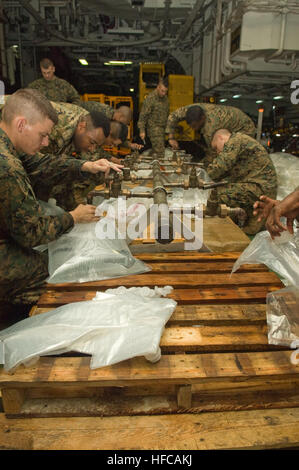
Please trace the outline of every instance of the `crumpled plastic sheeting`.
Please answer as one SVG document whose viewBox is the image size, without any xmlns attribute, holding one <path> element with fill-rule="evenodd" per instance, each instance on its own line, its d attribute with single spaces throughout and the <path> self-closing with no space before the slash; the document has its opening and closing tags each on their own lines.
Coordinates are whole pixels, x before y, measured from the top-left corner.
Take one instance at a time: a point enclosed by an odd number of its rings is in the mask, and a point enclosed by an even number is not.
<svg viewBox="0 0 299 470">
<path fill-rule="evenodd" d="M 154 289 L 147 287 L 135 287 L 127 288 L 123 286 L 120 286 L 120 287 L 112 289 L 108 289 L 105 291 L 107 294 L 111 293 L 115 295 L 122 295 L 126 293 L 127 292 L 140 295 L 140 296 L 145 297 L 159 297 L 163 296 L 163 297 L 171 293 L 174 287 L 170 286 L 160 287 L 155 286 Z M 97 300 L 97 294 L 101 295 L 101 292 L 98 292 L 93 300 Z"/>
<path fill-rule="evenodd" d="M 101 224 L 106 223 L 104 218 L 96 223 L 82 224 L 78 224 L 68 233 L 63 235 L 56 241 L 49 243 L 48 247 L 49 253 L 49 262 L 48 267 L 50 276 L 46 281 L 50 283 L 84 282 L 114 278 L 151 271 L 151 268 L 141 261 L 133 257 L 124 239 L 100 239 L 96 234 L 96 224 Z M 112 227 L 113 233 L 115 233 L 115 227 Z"/>
<path fill-rule="evenodd" d="M 238 270 L 242 264 L 249 264 L 262 263 L 282 277 L 282 282 L 286 285 L 299 285 L 299 231 L 295 232 L 294 236 L 283 244 L 281 241 L 281 237 L 277 237 L 273 242 L 268 231 L 264 231 L 259 233 L 258 233 L 234 264 L 231 274 Z M 288 234 L 286 234 L 288 239 Z"/>
<path fill-rule="evenodd" d="M 280 152 L 276 152 L 269 155 L 275 167 L 277 173 L 278 185 L 277 199 L 280 200 L 284 199 L 286 196 L 295 190 L 299 183 L 299 158 L 291 154 Z"/>
<path fill-rule="evenodd" d="M 299 286 L 292 286 L 267 294 L 267 313 L 268 335 L 268 340 L 269 344 L 281 345 L 291 347 L 289 348 L 299 348 L 299 291 Z M 299 349 L 291 355 L 290 361 L 294 364 L 299 364 L 299 361 L 296 357 L 299 352 Z"/>
<path fill-rule="evenodd" d="M 159 346 L 164 327 L 174 310 L 177 304 L 173 299 L 153 297 L 143 297 L 142 291 L 132 293 L 128 289 L 124 294 L 113 295 L 113 289 L 109 289 L 110 293 L 98 292 L 95 300 L 68 304 L 43 314 L 30 317 L 0 332 L 0 363 L 4 364 L 5 370 L 11 370 L 20 364 L 31 365 L 37 361 L 41 355 L 53 355 L 74 351 L 92 355 L 90 367 L 94 369 L 114 364 L 127 359 L 138 356 L 143 356 L 151 362 L 157 362 L 160 358 L 161 352 Z"/>
</svg>

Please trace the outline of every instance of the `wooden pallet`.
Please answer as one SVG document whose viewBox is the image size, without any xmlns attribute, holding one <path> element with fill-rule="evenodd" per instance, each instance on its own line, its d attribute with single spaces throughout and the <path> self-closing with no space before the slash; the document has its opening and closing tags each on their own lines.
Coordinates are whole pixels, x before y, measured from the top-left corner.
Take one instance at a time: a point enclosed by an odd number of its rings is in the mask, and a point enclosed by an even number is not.
<svg viewBox="0 0 299 470">
<path fill-rule="evenodd" d="M 158 363 L 152 364 L 139 357 L 108 367 L 93 370 L 89 368 L 90 357 L 74 354 L 62 357 L 43 357 L 33 366 L 27 368 L 20 366 L 12 373 L 0 372 L 0 384 L 5 415 L 2 420 L 9 428 L 15 422 L 18 430 L 21 417 L 35 418 L 38 432 L 43 433 L 42 417 L 53 426 L 57 423 L 59 436 L 60 416 L 63 422 L 79 428 L 79 422 L 73 421 L 75 416 L 86 426 L 86 435 L 79 447 L 73 447 L 70 441 L 55 448 L 109 448 L 107 436 L 93 440 L 93 425 L 110 429 L 112 448 L 175 449 L 188 447 L 177 435 L 170 437 L 176 427 L 186 426 L 190 448 L 259 448 L 296 446 L 299 442 L 298 420 L 299 394 L 299 368 L 290 363 L 291 351 L 284 347 L 269 345 L 267 341 L 266 309 L 265 300 L 267 293 L 283 287 L 278 277 L 262 265 L 245 265 L 230 277 L 231 268 L 240 253 L 211 254 L 210 253 L 181 253 L 145 254 L 137 256 L 151 266 L 152 271 L 146 274 L 90 283 L 50 285 L 30 314 L 37 315 L 66 303 L 92 299 L 96 291 L 118 286 L 157 286 L 171 285 L 175 288 L 169 296 L 179 303 L 168 323 L 161 340 L 162 357 Z M 141 426 L 148 438 L 138 445 L 128 444 L 128 435 L 138 435 Z M 245 442 L 237 438 L 237 427 L 249 420 Z M 150 426 L 161 426 L 170 433 L 164 443 L 160 442 L 158 428 L 153 430 Z M 282 424 L 267 440 L 266 436 L 269 431 L 262 423 L 269 425 Z M 207 426 L 213 427 L 213 436 L 206 441 L 203 430 Z M 228 418 L 232 441 L 220 434 L 227 431 L 225 423 Z M 259 423 L 266 433 L 258 436 L 252 422 Z M 124 435 L 124 442 L 117 447 L 114 441 L 118 432 Z M 24 424 L 25 434 L 29 436 L 28 426 Z M 220 440 L 216 446 L 216 431 Z M 200 420 L 203 427 L 196 428 Z M 37 445 L 33 448 L 48 448 Z M 251 440 L 247 437 L 253 432 Z M 246 419 L 244 413 L 249 413 Z"/>
</svg>

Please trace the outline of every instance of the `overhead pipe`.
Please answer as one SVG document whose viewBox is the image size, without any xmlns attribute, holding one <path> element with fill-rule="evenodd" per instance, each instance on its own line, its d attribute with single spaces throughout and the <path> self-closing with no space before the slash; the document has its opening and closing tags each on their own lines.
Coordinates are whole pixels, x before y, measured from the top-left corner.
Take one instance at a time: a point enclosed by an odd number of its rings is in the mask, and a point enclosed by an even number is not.
<svg viewBox="0 0 299 470">
<path fill-rule="evenodd" d="M 240 64 L 231 62 L 230 58 L 231 44 L 231 25 L 228 29 L 226 36 L 226 47 L 224 59 L 224 65 L 232 70 L 237 70 L 246 71 L 246 66 L 245 62 Z M 230 2 L 228 6 L 228 15 L 229 17 L 232 13 L 232 2 Z"/>
<path fill-rule="evenodd" d="M 163 23 L 162 32 L 155 36 L 151 38 L 137 41 L 122 41 L 117 43 L 115 42 L 106 42 L 83 40 L 78 40 L 71 38 L 65 37 L 54 30 L 48 26 L 46 22 L 39 14 L 30 4 L 27 0 L 18 0 L 21 6 L 29 12 L 37 22 L 43 26 L 46 32 L 51 35 L 63 41 L 63 45 L 65 46 L 73 44 L 84 45 L 89 45 L 95 47 L 99 46 L 104 47 L 109 47 L 113 45 L 113 47 L 130 46 L 136 47 L 146 45 L 161 40 L 164 36 L 166 30 L 167 22 L 170 16 L 169 17 L 170 8 L 172 0 L 165 0 L 164 4 L 165 6 L 164 19 Z M 57 41 L 43 41 L 41 42 L 37 42 L 34 44 L 41 46 L 48 46 L 57 45 Z"/>
<path fill-rule="evenodd" d="M 280 40 L 279 45 L 280 43 L 279 49 L 269 56 L 270 57 L 265 58 L 265 62 L 271 61 L 272 60 L 276 58 L 281 56 L 284 50 L 285 33 L 286 27 L 286 21 L 287 17 L 288 9 L 284 9 L 282 13 L 281 25 L 280 32 Z"/>
</svg>

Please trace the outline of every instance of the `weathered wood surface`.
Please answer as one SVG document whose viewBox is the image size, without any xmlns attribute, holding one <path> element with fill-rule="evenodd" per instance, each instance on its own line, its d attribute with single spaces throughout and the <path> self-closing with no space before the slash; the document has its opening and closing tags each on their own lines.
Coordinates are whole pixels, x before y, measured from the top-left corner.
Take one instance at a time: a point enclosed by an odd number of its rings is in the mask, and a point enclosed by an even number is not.
<svg viewBox="0 0 299 470">
<path fill-rule="evenodd" d="M 78 449 L 111 448 L 136 449 L 136 436 L 143 436 L 142 449 L 211 448 L 278 448 L 298 445 L 299 368 L 290 363 L 291 350 L 268 344 L 265 301 L 268 293 L 283 288 L 281 281 L 263 265 L 245 265 L 230 277 L 231 268 L 240 254 L 235 252 L 219 254 L 189 252 L 144 254 L 135 256 L 150 265 L 152 271 L 146 274 L 90 283 L 49 285 L 30 315 L 42 314 L 64 304 L 92 299 L 97 291 L 120 286 L 160 286 L 171 285 L 175 288 L 169 296 L 178 302 L 177 308 L 166 326 L 160 342 L 162 357 L 158 363 L 152 364 L 140 357 L 95 370 L 90 370 L 90 357 L 71 353 L 64 357 L 43 357 L 33 366 L 26 368 L 21 366 L 11 373 L 0 370 L 0 381 L 6 418 L 2 417 L 7 426 L 12 425 L 10 437 L 3 441 L 5 447 L 52 448 Z M 93 437 L 97 423 L 101 423 L 101 440 L 97 442 Z M 181 441 L 174 430 L 185 426 L 188 430 Z M 30 417 L 29 422 L 37 424 L 34 428 L 26 427 L 28 420 L 19 421 L 17 417 Z M 41 432 L 46 422 L 50 430 L 49 439 Z M 167 436 L 161 440 L 159 426 L 165 426 Z M 74 439 L 64 439 L 64 435 L 74 432 Z M 51 428 L 52 417 L 56 417 L 57 427 Z M 19 425 L 22 429 L 22 438 L 17 442 Z M 205 418 L 211 427 L 209 432 L 204 426 Z M 78 428 L 72 429 L 72 423 L 78 423 Z"/>
<path fill-rule="evenodd" d="M 8 419 L 0 413 L 0 449 L 47 450 L 119 450 L 123 449 L 130 450 L 184 450 L 245 449 L 272 449 L 296 447 L 299 441 L 299 430 L 298 426 L 299 414 L 299 408 L 287 408 L 283 409 L 261 410 L 210 413 L 198 414 L 180 414 L 156 416 L 130 416 L 79 418 L 19 419 Z"/>
</svg>

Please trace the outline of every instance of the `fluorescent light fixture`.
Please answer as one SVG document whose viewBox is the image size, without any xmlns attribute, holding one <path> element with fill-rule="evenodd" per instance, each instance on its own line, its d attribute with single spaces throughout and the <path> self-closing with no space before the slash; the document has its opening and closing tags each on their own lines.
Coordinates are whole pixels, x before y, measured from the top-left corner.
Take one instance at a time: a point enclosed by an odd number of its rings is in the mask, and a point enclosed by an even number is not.
<svg viewBox="0 0 299 470">
<path fill-rule="evenodd" d="M 260 104 L 263 103 L 263 100 L 258 100 L 257 99 L 256 104 Z"/>
<path fill-rule="evenodd" d="M 280 137 L 282 135 L 278 133 L 274 134 L 278 137 Z"/>
<path fill-rule="evenodd" d="M 273 97 L 273 100 L 279 100 L 283 98 L 283 96 L 279 96 L 281 95 Z"/>
<path fill-rule="evenodd" d="M 130 92 L 134 92 L 134 88 L 130 88 Z"/>
<path fill-rule="evenodd" d="M 13 48 L 18 48 L 19 46 L 15 44 L 15 45 L 10 46 Z"/>
<path fill-rule="evenodd" d="M 224 99 L 220 99 L 219 102 L 226 102 L 227 100 L 227 98 L 222 98 Z"/>
<path fill-rule="evenodd" d="M 84 65 L 88 65 L 88 63 L 86 59 L 81 58 L 79 59 L 78 59 L 81 64 Z"/>
<path fill-rule="evenodd" d="M 291 136 L 293 137 L 299 137 L 299 135 L 298 134 L 294 134 L 294 135 Z"/>
<path fill-rule="evenodd" d="M 276 108 L 275 104 L 274 106 L 273 104 L 272 109 L 275 110 Z"/>
<path fill-rule="evenodd" d="M 241 94 L 237 94 L 232 96 L 234 97 L 232 98 L 236 99 L 242 96 Z"/>
<path fill-rule="evenodd" d="M 286 152 L 286 149 L 282 149 L 282 152 Z"/>
<path fill-rule="evenodd" d="M 130 65 L 134 62 L 130 61 L 126 61 L 114 60 L 110 60 L 109 62 L 105 62 L 104 65 Z"/>
</svg>

